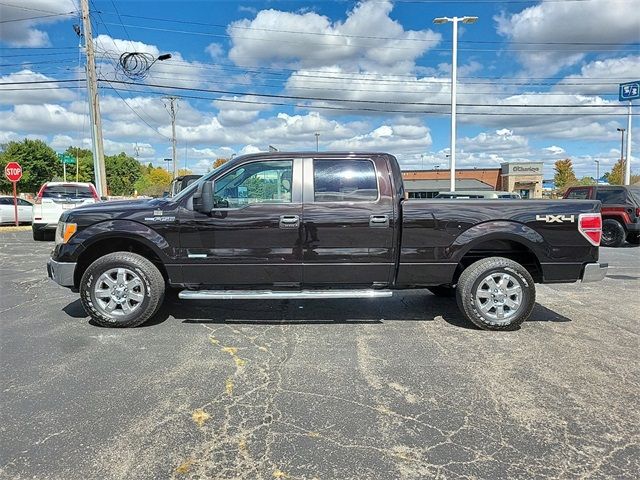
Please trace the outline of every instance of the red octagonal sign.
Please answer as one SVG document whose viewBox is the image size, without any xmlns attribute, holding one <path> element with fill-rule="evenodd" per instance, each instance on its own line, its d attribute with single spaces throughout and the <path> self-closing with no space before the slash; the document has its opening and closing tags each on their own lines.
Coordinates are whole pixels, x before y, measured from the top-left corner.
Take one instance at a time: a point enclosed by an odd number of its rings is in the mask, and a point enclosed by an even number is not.
<svg viewBox="0 0 640 480">
<path fill-rule="evenodd" d="M 22 167 L 16 162 L 9 162 L 5 167 L 5 175 L 8 180 L 12 182 L 16 182 L 20 180 L 22 176 Z"/>
</svg>

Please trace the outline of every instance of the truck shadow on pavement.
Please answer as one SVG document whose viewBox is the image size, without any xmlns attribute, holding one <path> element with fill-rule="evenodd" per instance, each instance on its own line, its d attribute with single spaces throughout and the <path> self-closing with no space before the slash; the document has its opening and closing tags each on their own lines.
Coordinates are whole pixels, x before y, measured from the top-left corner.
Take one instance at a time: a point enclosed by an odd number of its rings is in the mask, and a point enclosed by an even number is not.
<svg viewBox="0 0 640 480">
<path fill-rule="evenodd" d="M 229 323 L 262 325 L 285 324 L 380 324 L 392 321 L 442 321 L 460 328 L 475 330 L 480 330 L 463 317 L 453 299 L 437 297 L 425 292 L 413 292 L 406 294 L 399 294 L 390 298 L 366 300 L 341 299 L 337 300 L 265 300 L 182 301 L 177 298 L 177 291 L 168 291 L 162 309 L 152 319 L 141 326 L 141 328 L 162 324 L 171 317 L 188 324 L 218 324 Z M 570 319 L 537 303 L 528 322 L 570 322 Z M 87 318 L 80 301 L 76 300 L 62 309 L 70 316 L 76 318 Z M 91 325 L 98 325 L 91 321 Z"/>
</svg>

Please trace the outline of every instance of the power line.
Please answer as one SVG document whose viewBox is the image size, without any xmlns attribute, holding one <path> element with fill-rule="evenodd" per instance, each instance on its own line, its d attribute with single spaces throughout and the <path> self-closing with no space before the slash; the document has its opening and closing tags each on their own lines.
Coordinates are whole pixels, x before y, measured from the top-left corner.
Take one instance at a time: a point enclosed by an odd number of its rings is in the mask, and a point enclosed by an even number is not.
<svg viewBox="0 0 640 480">
<path fill-rule="evenodd" d="M 143 118 L 127 101 L 119 92 L 108 80 L 104 80 L 108 85 L 118 96 L 135 115 L 146 125 L 151 129 L 158 135 L 166 139 L 172 140 L 171 138 L 166 136 L 160 132 Z"/>
<path fill-rule="evenodd" d="M 258 27 L 220 24 L 177 19 L 173 19 L 127 14 L 120 14 L 113 6 L 117 13 L 105 12 L 100 12 L 106 15 L 118 15 L 122 23 L 121 17 L 190 25 L 195 25 L 218 28 L 258 31 L 293 34 L 316 36 L 325 36 L 341 38 L 358 38 L 378 40 L 404 41 L 408 42 L 427 43 L 451 43 L 451 41 L 445 40 L 424 39 L 414 38 L 388 37 L 368 35 L 360 35 L 326 32 L 315 32 L 307 31 L 278 29 Z M 510 41 L 509 44 L 544 45 L 604 45 L 619 46 L 619 43 L 596 42 L 524 42 Z M 459 43 L 485 44 L 502 44 L 503 42 L 497 41 L 475 40 L 460 40 Z M 639 42 L 631 42 L 634 44 Z"/>
<path fill-rule="evenodd" d="M 232 38 L 232 36 L 227 34 L 219 34 L 207 32 L 201 32 L 189 30 L 183 30 L 163 28 L 149 26 L 107 22 L 101 21 L 105 26 L 110 25 L 128 27 L 147 30 L 175 33 L 181 34 L 207 36 L 219 38 Z M 402 50 L 416 50 L 411 47 L 391 46 L 346 44 L 342 45 L 334 45 L 329 43 L 305 42 L 305 45 L 327 48 L 368 48 Z M 505 47 L 506 48 L 494 49 L 460 48 L 459 51 L 482 52 L 487 52 L 502 51 L 506 50 L 520 52 L 551 52 L 555 51 L 576 52 L 580 52 L 585 49 L 537 49 L 533 48 L 521 49 L 516 49 Z M 299 41 L 291 41 L 274 38 L 254 37 L 244 37 L 234 36 L 233 39 L 253 40 L 263 42 L 274 42 L 280 44 L 291 44 L 298 45 Z M 591 51 L 615 51 L 623 48 L 623 45 L 614 44 L 609 48 L 590 48 Z M 437 51 L 450 52 L 449 48 L 429 48 L 428 51 Z"/>
<path fill-rule="evenodd" d="M 55 14 L 55 13 L 30 17 L 22 18 L 18 19 L 4 20 L 0 21 L 0 24 L 25 21 L 54 17 L 63 16 L 73 15 L 74 13 L 75 12 L 71 12 L 67 13 L 61 13 Z"/>
<path fill-rule="evenodd" d="M 277 106 L 297 107 L 307 109 L 314 109 L 338 111 L 351 112 L 360 112 L 399 113 L 412 115 L 427 114 L 434 114 L 441 115 L 447 113 L 444 111 L 412 110 L 377 109 L 375 108 L 361 107 L 347 108 L 324 105 L 318 105 L 310 106 L 306 104 L 244 100 L 219 98 L 213 98 L 204 96 L 181 94 L 182 95 L 172 94 L 177 97 L 186 99 L 213 100 L 228 103 Z M 574 113 L 548 112 L 529 113 L 515 112 L 506 113 L 492 112 L 459 112 L 460 115 L 481 116 L 526 116 L 533 117 L 556 116 L 569 116 L 574 117 L 579 115 Z M 117 90 L 138 93 L 150 93 L 156 95 L 167 95 L 168 92 L 145 91 L 133 89 L 121 88 Z M 595 114 L 581 114 L 588 116 L 613 116 L 620 117 L 619 113 L 608 113 L 604 112 Z M 639 116 L 640 113 L 632 113 L 633 116 Z"/>
<path fill-rule="evenodd" d="M 135 82 L 121 81 L 111 81 L 114 83 L 126 85 L 133 85 L 160 88 L 165 88 L 182 91 L 189 91 L 210 93 L 241 96 L 248 96 L 266 98 L 285 99 L 307 101 L 333 102 L 342 103 L 380 104 L 391 105 L 428 106 L 448 106 L 448 103 L 424 102 L 403 102 L 380 100 L 342 99 L 338 98 L 312 97 L 307 96 L 287 95 L 232 91 L 213 89 L 207 89 L 191 87 L 185 87 L 147 83 L 141 84 Z M 530 104 L 520 105 L 498 104 L 482 104 L 460 103 L 459 106 L 478 107 L 506 107 L 531 108 L 625 108 L 619 105 L 586 105 L 550 104 L 534 105 Z"/>
</svg>

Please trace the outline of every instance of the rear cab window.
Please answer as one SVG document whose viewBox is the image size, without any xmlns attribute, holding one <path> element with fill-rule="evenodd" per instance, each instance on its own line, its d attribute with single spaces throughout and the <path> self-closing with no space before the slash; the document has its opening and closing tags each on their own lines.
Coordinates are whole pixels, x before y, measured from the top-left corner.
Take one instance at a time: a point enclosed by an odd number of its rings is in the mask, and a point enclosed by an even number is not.
<svg viewBox="0 0 640 480">
<path fill-rule="evenodd" d="M 47 185 L 42 192 L 42 198 L 57 199 L 62 200 L 85 199 L 94 198 L 94 194 L 89 186 L 79 185 Z"/>
<path fill-rule="evenodd" d="M 314 173 L 314 202 L 375 202 L 379 197 L 379 193 L 375 167 L 371 160 L 364 159 L 325 160 L 313 159 Z"/>
</svg>

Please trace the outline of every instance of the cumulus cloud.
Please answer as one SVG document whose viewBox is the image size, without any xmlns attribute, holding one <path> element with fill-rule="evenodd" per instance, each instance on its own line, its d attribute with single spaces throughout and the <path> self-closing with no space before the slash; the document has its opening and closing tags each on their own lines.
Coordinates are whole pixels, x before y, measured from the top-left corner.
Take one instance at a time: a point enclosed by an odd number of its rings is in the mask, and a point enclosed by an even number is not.
<svg viewBox="0 0 640 480">
<path fill-rule="evenodd" d="M 633 6 L 633 2 L 612 2 L 608 0 L 591 0 L 586 2 L 568 2 L 544 1 L 514 14 L 502 14 L 495 17 L 498 33 L 513 41 L 521 61 L 529 72 L 546 75 L 551 75 L 582 60 L 586 53 L 602 47 L 597 44 L 626 44 L 640 41 L 640 9 Z M 553 45 L 544 45 L 548 43 L 557 43 Z"/>
<path fill-rule="evenodd" d="M 4 111 L 0 111 L 0 123 L 3 129 L 14 131 L 28 132 L 32 133 L 49 135 L 57 133 L 65 133 L 71 131 L 82 131 L 83 127 L 88 124 L 88 118 L 84 115 L 72 112 L 60 105 L 48 104 L 41 105 L 16 105 L 10 110 Z"/>
<path fill-rule="evenodd" d="M 34 104 L 53 103 L 69 101 L 77 98 L 75 93 L 70 89 L 62 87 L 61 84 L 51 83 L 40 83 L 34 84 L 0 86 L 0 104 L 10 105 L 23 104 Z M 56 80 L 52 77 L 38 73 L 28 69 L 25 69 L 20 71 L 6 75 L 0 77 L 0 83 L 27 82 L 34 81 L 43 82 Z"/>
<path fill-rule="evenodd" d="M 388 16 L 393 8 L 391 0 L 383 1 L 364 1 L 359 3 L 348 13 L 345 21 L 332 22 L 328 17 L 312 12 L 293 13 L 270 9 L 260 11 L 253 20 L 244 19 L 231 23 L 227 30 L 231 37 L 232 47 L 228 55 L 237 65 L 250 65 L 270 63 L 300 66 L 305 68 L 339 65 L 343 65 L 368 71 L 406 71 L 414 66 L 416 59 L 439 43 L 441 35 L 430 30 L 414 31 L 404 29 L 402 25 Z"/>
<path fill-rule="evenodd" d="M 62 15 L 71 13 L 78 8 L 75 0 L 63 2 L 58 0 L 4 0 L 0 6 L 0 17 L 4 22 L 0 30 L 0 41 L 16 47 L 41 47 L 50 45 L 50 40 L 48 34 L 36 26 L 49 24 L 74 18 L 72 15 Z"/>
</svg>

